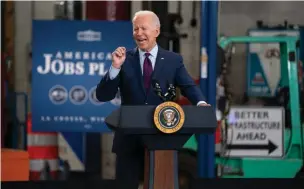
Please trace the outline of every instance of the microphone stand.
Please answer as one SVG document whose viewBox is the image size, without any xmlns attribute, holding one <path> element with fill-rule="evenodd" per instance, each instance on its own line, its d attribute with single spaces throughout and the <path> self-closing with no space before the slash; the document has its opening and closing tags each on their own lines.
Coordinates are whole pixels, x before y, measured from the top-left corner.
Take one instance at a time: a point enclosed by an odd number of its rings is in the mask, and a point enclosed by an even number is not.
<svg viewBox="0 0 304 189">
<path fill-rule="evenodd" d="M 165 102 L 166 100 L 164 96 L 161 88 L 159 84 L 159 83 L 156 82 L 154 86 L 154 90 L 157 95 L 158 96 L 162 99 L 161 100 Z"/>
<path fill-rule="evenodd" d="M 175 99 L 176 95 L 176 89 L 173 84 L 169 84 L 168 91 L 164 96 L 165 96 L 167 102 L 168 101 L 173 101 Z"/>
<path fill-rule="evenodd" d="M 176 89 L 174 85 L 173 84 L 169 84 L 169 86 L 166 94 L 164 96 L 162 90 L 159 83 L 157 81 L 153 81 L 154 85 L 153 84 L 154 91 L 160 98 L 163 102 L 172 101 L 175 99 L 176 95 Z"/>
</svg>

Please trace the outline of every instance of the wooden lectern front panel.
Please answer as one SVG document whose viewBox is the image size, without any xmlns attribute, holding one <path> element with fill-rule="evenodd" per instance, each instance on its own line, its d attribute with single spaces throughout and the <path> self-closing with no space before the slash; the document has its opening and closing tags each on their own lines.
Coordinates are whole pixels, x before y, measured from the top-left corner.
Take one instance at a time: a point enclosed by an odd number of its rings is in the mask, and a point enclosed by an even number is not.
<svg viewBox="0 0 304 189">
<path fill-rule="evenodd" d="M 155 159 L 154 172 L 154 189 L 174 189 L 174 163 L 174 151 L 169 151 L 163 150 L 165 151 L 155 151 L 155 156 L 154 161 Z"/>
<path fill-rule="evenodd" d="M 145 161 L 145 176 L 144 189 L 174 189 L 176 182 L 175 184 L 177 174 L 175 170 L 176 170 L 175 166 L 177 166 L 175 163 L 175 155 L 176 151 L 168 150 L 158 150 L 151 153 L 146 150 Z M 150 156 L 153 155 L 153 157 Z"/>
</svg>

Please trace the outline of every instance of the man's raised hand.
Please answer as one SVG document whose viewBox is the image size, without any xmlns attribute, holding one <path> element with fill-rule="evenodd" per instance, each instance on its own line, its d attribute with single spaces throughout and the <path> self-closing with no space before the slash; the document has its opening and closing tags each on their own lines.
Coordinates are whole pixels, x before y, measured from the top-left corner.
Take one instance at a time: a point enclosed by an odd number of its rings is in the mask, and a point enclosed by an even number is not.
<svg viewBox="0 0 304 189">
<path fill-rule="evenodd" d="M 118 47 L 112 54 L 112 66 L 115 68 L 120 69 L 126 58 L 126 48 L 124 47 Z"/>
</svg>

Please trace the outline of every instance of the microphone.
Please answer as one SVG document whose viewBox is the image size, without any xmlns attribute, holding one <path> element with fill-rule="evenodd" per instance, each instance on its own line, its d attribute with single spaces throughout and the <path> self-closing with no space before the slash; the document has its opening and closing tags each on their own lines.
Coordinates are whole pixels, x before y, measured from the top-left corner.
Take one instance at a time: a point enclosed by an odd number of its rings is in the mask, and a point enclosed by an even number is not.
<svg viewBox="0 0 304 189">
<path fill-rule="evenodd" d="M 173 84 L 169 84 L 169 86 L 168 90 L 171 96 L 171 100 L 175 100 L 174 99 L 176 96 L 176 89 L 174 85 Z"/>
<path fill-rule="evenodd" d="M 169 84 L 168 91 L 167 89 L 168 92 L 164 95 L 166 99 L 166 101 L 173 101 L 176 96 L 176 89 L 174 85 L 173 84 Z"/>
<path fill-rule="evenodd" d="M 158 81 L 156 80 L 152 80 L 154 91 L 157 95 L 158 96 L 162 99 L 160 100 L 166 101 L 165 96 L 164 98 L 163 92 Z"/>
</svg>

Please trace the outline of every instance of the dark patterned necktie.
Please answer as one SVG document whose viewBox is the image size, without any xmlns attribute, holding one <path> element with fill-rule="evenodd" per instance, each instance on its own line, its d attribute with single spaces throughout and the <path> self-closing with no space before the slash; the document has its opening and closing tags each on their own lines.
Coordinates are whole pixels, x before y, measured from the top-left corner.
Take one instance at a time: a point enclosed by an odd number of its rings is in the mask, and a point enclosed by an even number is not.
<svg viewBox="0 0 304 189">
<path fill-rule="evenodd" d="M 150 53 L 145 53 L 145 57 L 146 56 L 144 60 L 143 71 L 144 82 L 144 86 L 147 92 L 149 89 L 151 80 L 151 76 L 153 71 L 151 60 L 149 59 Z"/>
</svg>

